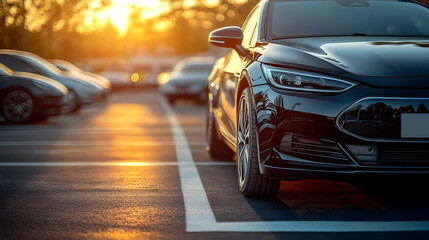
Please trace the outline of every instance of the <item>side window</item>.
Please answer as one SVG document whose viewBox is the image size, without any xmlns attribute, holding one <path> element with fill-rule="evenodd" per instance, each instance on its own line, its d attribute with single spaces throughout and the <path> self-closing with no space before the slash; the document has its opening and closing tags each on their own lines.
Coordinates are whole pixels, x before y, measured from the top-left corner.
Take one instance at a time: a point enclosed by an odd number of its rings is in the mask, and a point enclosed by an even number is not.
<svg viewBox="0 0 429 240">
<path fill-rule="evenodd" d="M 251 13 L 247 18 L 242 28 L 243 30 L 243 45 L 245 48 L 249 48 L 253 44 L 251 43 L 253 35 L 255 34 L 255 30 L 259 20 L 260 12 L 260 8 L 258 5 Z M 256 38 L 254 41 L 256 42 Z"/>
<path fill-rule="evenodd" d="M 14 71 L 23 72 L 36 73 L 38 74 L 37 70 L 32 67 L 23 61 L 12 56 L 4 55 L 0 55 L 0 63 L 2 63 Z"/>
</svg>

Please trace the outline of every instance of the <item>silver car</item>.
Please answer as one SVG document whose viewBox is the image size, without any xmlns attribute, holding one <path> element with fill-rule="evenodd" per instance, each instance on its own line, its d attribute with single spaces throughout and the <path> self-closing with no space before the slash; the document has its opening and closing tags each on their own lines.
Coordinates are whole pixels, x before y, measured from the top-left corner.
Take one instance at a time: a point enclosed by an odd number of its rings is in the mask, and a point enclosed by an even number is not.
<svg viewBox="0 0 429 240">
<path fill-rule="evenodd" d="M 171 72 L 159 74 L 158 80 L 160 84 L 160 90 L 167 98 L 172 105 L 179 99 L 193 99 L 202 102 L 206 102 L 208 97 L 208 78 L 214 66 L 214 60 L 211 58 L 187 58 L 187 59 L 180 61 Z"/>
<path fill-rule="evenodd" d="M 70 75 L 70 76 L 82 79 L 88 81 L 90 81 L 101 86 L 104 90 L 103 95 L 104 93 L 103 97 L 107 97 L 108 94 L 111 90 L 111 82 L 106 78 L 98 74 L 93 73 L 84 71 L 72 63 L 64 60 L 54 59 L 55 60 L 50 60 L 54 65 L 66 74 Z"/>
<path fill-rule="evenodd" d="M 14 71 L 34 73 L 40 75 L 53 79 L 61 83 L 67 87 L 69 91 L 69 96 L 72 100 L 68 101 L 69 104 L 65 108 L 67 112 L 77 111 L 84 104 L 89 104 L 98 101 L 102 98 L 104 89 L 101 85 L 85 80 L 65 74 L 50 62 L 34 54 L 27 52 L 11 50 L 0 50 L 0 61 Z"/>
</svg>

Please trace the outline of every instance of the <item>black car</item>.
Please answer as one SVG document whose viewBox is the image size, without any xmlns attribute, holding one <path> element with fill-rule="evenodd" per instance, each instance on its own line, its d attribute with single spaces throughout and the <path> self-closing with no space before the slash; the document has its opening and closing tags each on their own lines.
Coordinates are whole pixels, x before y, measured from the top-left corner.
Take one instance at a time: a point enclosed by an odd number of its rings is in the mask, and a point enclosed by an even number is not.
<svg viewBox="0 0 429 240">
<path fill-rule="evenodd" d="M 236 153 L 239 187 L 245 196 L 269 196 L 277 193 L 281 179 L 329 178 L 334 179 L 355 179 L 359 176 L 396 176 L 400 174 L 429 174 L 429 8 L 415 1 L 389 0 L 311 0 L 307 1 L 289 0 L 260 1 L 253 10 L 242 27 L 227 27 L 213 31 L 208 38 L 212 45 L 234 49 L 218 61 L 209 80 L 209 107 L 207 125 L 207 150 L 213 158 L 232 158 Z"/>
<path fill-rule="evenodd" d="M 34 74 L 17 72 L 14 72 L 2 64 L 0 64 L 0 115 L 7 121 L 13 123 L 26 123 L 31 121 L 40 120 L 52 115 L 57 115 L 61 113 L 63 105 L 67 100 L 68 92 L 67 88 L 63 85 L 51 79 Z"/>
</svg>

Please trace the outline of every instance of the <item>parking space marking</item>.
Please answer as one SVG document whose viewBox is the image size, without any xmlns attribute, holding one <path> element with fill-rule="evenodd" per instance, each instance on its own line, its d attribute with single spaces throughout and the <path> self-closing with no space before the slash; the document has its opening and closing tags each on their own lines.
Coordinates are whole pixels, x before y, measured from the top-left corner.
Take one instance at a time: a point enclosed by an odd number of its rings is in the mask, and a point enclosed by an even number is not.
<svg viewBox="0 0 429 240">
<path fill-rule="evenodd" d="M 0 141 L 0 147 L 7 147 L 24 146 L 37 147 L 42 146 L 65 147 L 71 146 L 82 147 L 100 146 L 104 147 L 109 146 L 126 146 L 133 147 L 156 146 L 175 146 L 177 143 L 174 141 L 114 141 L 64 141 L 58 140 L 60 141 Z M 201 142 L 190 142 L 185 145 L 198 146 L 204 146 L 205 144 Z M 186 141 L 180 141 L 184 143 Z"/>
<path fill-rule="evenodd" d="M 173 111 L 162 97 L 161 103 L 166 113 L 171 126 L 172 135 L 176 144 L 176 152 L 177 162 L 180 163 L 178 167 L 179 171 L 182 192 L 184 200 L 186 221 L 186 230 L 188 231 L 194 226 L 201 223 L 216 224 L 216 220 L 207 198 L 206 194 L 193 158 L 192 153 L 186 139 L 185 135 Z M 182 163 L 186 163 L 183 166 Z"/>
<path fill-rule="evenodd" d="M 241 222 L 217 222 L 213 211 L 210 205 L 199 174 L 196 163 L 193 159 L 191 151 L 185 135 L 173 111 L 163 98 L 161 103 L 164 108 L 171 125 L 174 141 L 176 144 L 176 152 L 183 196 L 185 205 L 186 223 L 186 231 L 189 232 L 385 232 L 408 231 L 429 231 L 429 221 L 263 221 Z"/>
<path fill-rule="evenodd" d="M 172 166 L 187 165 L 192 164 L 190 165 L 209 166 L 232 166 L 236 163 L 228 162 L 199 162 L 195 163 L 177 162 L 139 162 L 113 161 L 111 162 L 0 162 L 0 167 L 48 167 L 50 166 L 55 167 L 90 166 L 116 166 L 139 167 L 164 166 Z"/>
<path fill-rule="evenodd" d="M 59 135 L 59 133 L 62 135 L 76 135 L 99 134 L 105 134 L 116 133 L 121 132 L 129 134 L 130 133 L 137 134 L 146 133 L 144 134 L 151 133 L 149 134 L 155 133 L 170 134 L 170 130 L 163 128 L 156 128 L 154 129 L 146 128 L 143 130 L 139 127 L 135 127 L 131 128 L 61 128 L 39 129 L 0 129 L 0 137 L 11 136 L 28 136 L 37 134 L 38 136 L 43 135 Z M 204 129 L 197 127 L 187 127 L 186 130 L 187 132 L 196 133 L 204 133 Z"/>
</svg>

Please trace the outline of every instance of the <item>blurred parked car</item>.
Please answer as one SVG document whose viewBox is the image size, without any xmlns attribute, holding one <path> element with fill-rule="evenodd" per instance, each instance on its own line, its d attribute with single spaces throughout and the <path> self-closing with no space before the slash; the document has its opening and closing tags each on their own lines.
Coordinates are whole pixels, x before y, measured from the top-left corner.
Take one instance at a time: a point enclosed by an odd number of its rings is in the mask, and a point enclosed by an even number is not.
<svg viewBox="0 0 429 240">
<path fill-rule="evenodd" d="M 67 101 L 68 89 L 60 83 L 51 79 L 39 75 L 28 73 L 14 72 L 3 64 L 0 64 L 0 115 L 7 121 L 13 123 L 24 123 L 37 120 L 41 120 L 51 115 L 59 115 L 62 111 L 63 103 Z"/>
<path fill-rule="evenodd" d="M 133 64 L 132 66 L 132 70 L 134 78 L 136 78 L 139 80 L 135 84 L 139 87 L 153 88 L 158 86 L 157 78 L 156 74 L 153 74 L 153 70 L 151 65 L 137 64 Z"/>
<path fill-rule="evenodd" d="M 8 50 L 0 50 L 0 62 L 7 66 L 14 71 L 33 73 L 36 74 L 51 78 L 65 85 L 69 90 L 70 100 L 65 108 L 67 112 L 77 111 L 84 104 L 89 104 L 100 100 L 102 97 L 104 89 L 100 84 L 96 84 L 90 81 L 85 80 L 65 74 L 51 63 L 44 59 L 34 54 L 22 51 Z"/>
<path fill-rule="evenodd" d="M 87 72 L 84 71 L 75 65 L 70 62 L 63 60 L 53 59 L 55 60 L 50 60 L 56 67 L 67 74 L 69 74 L 73 77 L 79 78 L 85 80 L 97 82 L 104 88 L 104 95 L 102 96 L 106 97 L 107 95 L 111 90 L 111 82 L 106 78 L 98 74 Z"/>
<path fill-rule="evenodd" d="M 174 104 L 177 99 L 194 99 L 203 102 L 207 102 L 208 92 L 208 77 L 214 66 L 214 60 L 211 58 L 199 58 L 195 57 L 193 58 L 188 58 L 179 62 L 170 73 L 163 73 L 159 75 L 158 80 L 160 84 L 160 89 L 165 95 L 171 104 Z"/>
<path fill-rule="evenodd" d="M 133 75 L 124 70 L 117 68 L 114 67 L 110 70 L 104 71 L 100 73 L 100 75 L 108 79 L 111 83 L 112 88 L 115 89 L 126 88 L 133 87 L 136 83 L 140 81 L 140 77 L 137 75 Z"/>
</svg>

